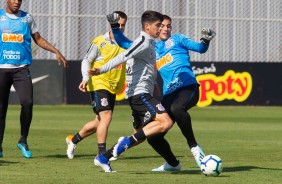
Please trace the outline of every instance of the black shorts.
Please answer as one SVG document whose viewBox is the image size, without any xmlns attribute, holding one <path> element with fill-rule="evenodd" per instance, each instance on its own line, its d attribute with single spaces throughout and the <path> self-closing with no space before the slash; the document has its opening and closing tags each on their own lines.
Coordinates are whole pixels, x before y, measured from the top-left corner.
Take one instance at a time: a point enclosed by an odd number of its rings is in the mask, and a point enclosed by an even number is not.
<svg viewBox="0 0 282 184">
<path fill-rule="evenodd" d="M 146 93 L 144 94 L 140 94 L 133 96 L 128 99 L 129 103 L 130 106 L 132 110 L 132 114 L 133 126 L 136 130 L 137 129 L 151 122 L 154 117 L 158 114 L 166 113 L 166 111 L 160 102 L 150 95 L 151 94 Z"/>
<path fill-rule="evenodd" d="M 169 115 L 173 120 L 175 119 L 173 114 L 172 113 L 171 109 L 177 107 L 180 109 L 184 109 L 186 111 L 196 105 L 199 99 L 199 86 L 198 84 L 194 84 L 192 85 L 186 86 L 182 88 L 178 89 L 172 93 L 164 96 L 161 102 L 167 111 Z"/>
<path fill-rule="evenodd" d="M 113 112 L 114 108 L 116 95 L 109 92 L 110 91 L 104 90 L 96 90 L 98 91 L 90 92 L 91 102 L 91 103 L 94 113 L 98 115 L 99 113 L 99 112 L 107 110 L 112 110 Z"/>
</svg>

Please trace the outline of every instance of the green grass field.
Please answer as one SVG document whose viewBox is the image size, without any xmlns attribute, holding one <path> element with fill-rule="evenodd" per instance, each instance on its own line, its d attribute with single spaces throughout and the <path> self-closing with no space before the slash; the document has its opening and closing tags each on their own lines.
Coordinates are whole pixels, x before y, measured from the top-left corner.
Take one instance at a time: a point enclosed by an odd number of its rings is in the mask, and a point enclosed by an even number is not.
<svg viewBox="0 0 282 184">
<path fill-rule="evenodd" d="M 218 177 L 205 177 L 199 170 L 178 127 L 175 125 L 166 136 L 176 156 L 180 159 L 182 166 L 181 172 L 156 173 L 149 171 L 165 162 L 146 142 L 125 152 L 120 156 L 118 161 L 112 162 L 113 169 L 117 170 L 117 173 L 103 173 L 102 169 L 94 166 L 93 159 L 97 151 L 96 135 L 91 136 L 79 143 L 75 152 L 75 158 L 71 161 L 65 156 L 66 148 L 65 137 L 69 134 L 74 134 L 88 121 L 94 117 L 90 106 L 35 106 L 33 121 L 28 142 L 33 154 L 33 159 L 26 159 L 21 156 L 20 150 L 16 147 L 19 136 L 19 113 L 20 107 L 10 105 L 8 111 L 5 135 L 3 146 L 4 152 L 4 157 L 0 159 L 0 183 L 61 183 L 80 183 L 112 183 L 116 184 L 132 183 L 136 184 L 141 183 L 155 184 L 160 183 L 196 183 L 211 184 L 218 183 L 231 184 L 246 183 L 250 184 L 281 183 L 282 175 L 282 107 L 219 107 L 193 108 L 190 113 L 192 117 L 194 133 L 206 154 L 216 154 L 222 158 L 224 166 L 223 173 Z M 120 136 L 130 135 L 132 131 L 131 119 L 129 106 L 116 106 L 107 142 L 108 148 L 114 144 Z"/>
</svg>

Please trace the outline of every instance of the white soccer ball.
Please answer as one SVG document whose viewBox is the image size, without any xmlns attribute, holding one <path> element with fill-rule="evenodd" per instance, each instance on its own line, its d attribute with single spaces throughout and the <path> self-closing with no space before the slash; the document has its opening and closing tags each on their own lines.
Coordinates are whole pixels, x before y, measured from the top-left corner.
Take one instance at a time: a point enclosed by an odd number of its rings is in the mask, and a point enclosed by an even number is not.
<svg viewBox="0 0 282 184">
<path fill-rule="evenodd" d="M 217 176 L 222 172 L 223 168 L 222 160 L 217 156 L 215 155 L 208 155 L 204 157 L 201 162 L 201 168 L 200 166 L 202 173 L 206 176 Z"/>
</svg>

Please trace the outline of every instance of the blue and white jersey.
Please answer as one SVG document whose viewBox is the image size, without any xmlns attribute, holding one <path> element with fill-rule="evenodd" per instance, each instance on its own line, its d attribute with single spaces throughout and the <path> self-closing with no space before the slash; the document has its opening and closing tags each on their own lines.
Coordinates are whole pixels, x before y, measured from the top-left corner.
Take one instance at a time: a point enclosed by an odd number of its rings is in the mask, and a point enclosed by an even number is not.
<svg viewBox="0 0 282 184">
<path fill-rule="evenodd" d="M 31 64 L 32 59 L 31 48 L 31 30 L 29 26 L 29 14 L 23 11 L 20 11 L 21 15 L 15 19 L 8 17 L 4 9 L 0 9 L 0 30 L 1 35 L 0 46 L 1 50 L 0 57 L 0 65 L 5 64 L 9 64 L 17 66 L 22 65 L 27 65 Z"/>
<path fill-rule="evenodd" d="M 193 51 L 201 53 L 207 52 L 208 48 L 208 44 L 201 43 L 194 41 L 186 36 L 182 34 L 174 34 L 167 40 L 162 40 L 158 41 L 155 45 L 155 49 L 157 54 L 156 68 L 157 68 L 163 80 L 163 95 L 169 94 L 182 87 L 197 83 L 196 78 L 191 68 L 189 51 Z"/>
</svg>

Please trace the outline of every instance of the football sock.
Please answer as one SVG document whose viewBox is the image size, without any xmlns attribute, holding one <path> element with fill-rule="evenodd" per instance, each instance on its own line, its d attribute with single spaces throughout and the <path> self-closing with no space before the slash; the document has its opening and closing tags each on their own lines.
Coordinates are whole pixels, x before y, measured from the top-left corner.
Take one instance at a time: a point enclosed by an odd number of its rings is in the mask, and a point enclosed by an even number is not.
<svg viewBox="0 0 282 184">
<path fill-rule="evenodd" d="M 160 134 L 155 136 L 149 137 L 147 139 L 148 143 L 152 146 L 154 150 L 158 153 L 165 159 L 167 163 L 173 167 L 176 167 L 179 163 L 175 156 L 172 152 L 169 143 L 164 139 L 164 135 L 166 134 Z"/>
<path fill-rule="evenodd" d="M 111 159 L 109 158 L 113 157 L 113 153 L 112 155 L 114 147 L 114 146 L 108 150 L 104 153 L 103 154 L 106 158 Z"/>
<path fill-rule="evenodd" d="M 135 143 L 145 139 L 146 137 L 144 133 L 143 129 L 140 130 L 136 132 L 136 133 L 129 137 L 130 143 L 130 145 L 136 144 Z"/>
<path fill-rule="evenodd" d="M 102 154 L 106 152 L 106 143 L 98 143 L 98 154 Z"/>
<path fill-rule="evenodd" d="M 196 142 L 192 127 L 191 118 L 188 112 L 187 112 L 183 110 L 179 110 L 178 112 L 174 112 L 175 119 L 178 125 L 181 130 L 182 133 L 185 137 L 190 148 L 191 148 L 196 145 L 197 145 L 197 142 Z"/>
<path fill-rule="evenodd" d="M 27 138 L 23 136 L 21 136 L 18 142 L 18 143 L 22 143 L 27 144 Z"/>
<path fill-rule="evenodd" d="M 72 144 L 76 144 L 82 140 L 84 139 L 78 134 L 80 133 L 78 133 L 74 135 L 71 141 L 74 143 Z"/>
</svg>

